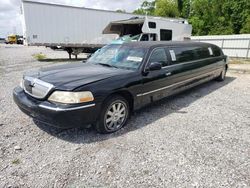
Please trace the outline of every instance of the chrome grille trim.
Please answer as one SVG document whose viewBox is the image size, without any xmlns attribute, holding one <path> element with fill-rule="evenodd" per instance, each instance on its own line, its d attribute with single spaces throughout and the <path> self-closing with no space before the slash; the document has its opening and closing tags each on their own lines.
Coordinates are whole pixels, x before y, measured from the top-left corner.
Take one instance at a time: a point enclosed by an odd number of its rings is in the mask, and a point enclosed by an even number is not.
<svg viewBox="0 0 250 188">
<path fill-rule="evenodd" d="M 51 90 L 54 86 L 51 84 L 43 81 L 39 79 L 28 76 L 25 76 L 23 79 L 23 86 L 25 93 L 26 93 L 31 96 L 38 99 L 42 99 L 46 97 L 47 95 Z M 30 82 L 28 83 L 30 84 L 27 86 L 26 81 Z M 27 88 L 29 86 L 31 87 L 29 88 Z"/>
</svg>

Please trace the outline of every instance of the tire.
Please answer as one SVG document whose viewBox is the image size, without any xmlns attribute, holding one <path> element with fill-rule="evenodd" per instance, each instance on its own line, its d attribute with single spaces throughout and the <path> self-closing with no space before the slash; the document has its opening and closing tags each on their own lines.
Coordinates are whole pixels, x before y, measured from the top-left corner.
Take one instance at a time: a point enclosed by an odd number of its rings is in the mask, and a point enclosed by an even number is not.
<svg viewBox="0 0 250 188">
<path fill-rule="evenodd" d="M 220 82 L 225 80 L 227 70 L 226 66 L 225 66 L 219 77 L 216 78 L 217 81 L 221 81 Z"/>
<path fill-rule="evenodd" d="M 98 120 L 95 125 L 96 129 L 98 132 L 103 134 L 112 133 L 117 131 L 123 127 L 126 124 L 130 114 L 130 110 L 128 101 L 123 97 L 118 95 L 114 95 L 105 100 L 105 101 L 102 108 L 101 113 Z"/>
</svg>

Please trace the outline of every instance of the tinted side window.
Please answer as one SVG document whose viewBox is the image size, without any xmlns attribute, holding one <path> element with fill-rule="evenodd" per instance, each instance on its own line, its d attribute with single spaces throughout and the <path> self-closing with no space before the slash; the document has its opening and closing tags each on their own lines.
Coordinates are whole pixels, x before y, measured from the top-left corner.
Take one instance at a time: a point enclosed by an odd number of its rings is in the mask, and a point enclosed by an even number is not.
<svg viewBox="0 0 250 188">
<path fill-rule="evenodd" d="M 148 34 L 144 34 L 143 36 L 142 34 L 141 41 L 149 41 L 149 37 Z"/>
<path fill-rule="evenodd" d="M 148 22 L 149 29 L 150 28 L 151 28 L 155 29 L 156 27 L 156 23 L 154 22 Z"/>
<path fill-rule="evenodd" d="M 160 32 L 160 40 L 163 41 L 168 41 L 172 40 L 172 30 L 167 30 L 161 29 Z"/>
<path fill-rule="evenodd" d="M 197 55 L 198 59 L 202 59 L 211 57 L 210 54 L 209 49 L 206 47 L 198 47 L 196 50 Z"/>
<path fill-rule="evenodd" d="M 215 46 L 212 47 L 212 49 L 215 57 L 216 56 L 221 56 L 222 55 L 221 52 L 220 48 L 219 48 Z"/>
<path fill-rule="evenodd" d="M 163 67 L 166 66 L 167 66 L 167 56 L 165 50 L 166 49 L 160 48 L 156 49 L 155 49 L 151 55 L 149 61 L 149 63 L 156 62 L 157 62 L 161 63 Z"/>
<path fill-rule="evenodd" d="M 170 50 L 170 52 L 172 59 L 172 64 L 176 64 L 185 62 L 190 61 L 196 60 L 197 58 L 195 52 L 196 54 L 196 48 L 194 47 L 185 47 L 183 48 L 175 48 Z"/>
</svg>

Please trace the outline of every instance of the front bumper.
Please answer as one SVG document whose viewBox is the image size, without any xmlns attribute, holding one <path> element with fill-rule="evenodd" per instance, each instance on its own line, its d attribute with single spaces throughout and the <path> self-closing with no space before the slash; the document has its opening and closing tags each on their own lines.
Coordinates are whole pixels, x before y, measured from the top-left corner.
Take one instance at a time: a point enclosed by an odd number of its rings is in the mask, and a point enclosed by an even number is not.
<svg viewBox="0 0 250 188">
<path fill-rule="evenodd" d="M 45 122 L 50 125 L 55 127 L 62 128 L 84 127 L 86 125 L 94 123 L 97 119 L 98 115 L 100 111 L 100 104 L 90 103 L 78 105 L 59 105 L 53 104 L 47 101 L 38 100 L 28 95 L 24 91 L 21 87 L 16 87 L 13 91 L 13 98 L 15 102 L 22 112 L 35 119 Z"/>
</svg>

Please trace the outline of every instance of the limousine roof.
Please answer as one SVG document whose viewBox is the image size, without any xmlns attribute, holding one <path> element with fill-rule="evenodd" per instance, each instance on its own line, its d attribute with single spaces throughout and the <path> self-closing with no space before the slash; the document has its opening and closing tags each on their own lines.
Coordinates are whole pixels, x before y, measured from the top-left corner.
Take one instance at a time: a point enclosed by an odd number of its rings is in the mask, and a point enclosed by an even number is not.
<svg viewBox="0 0 250 188">
<path fill-rule="evenodd" d="M 174 41 L 144 41 L 140 42 L 136 42 L 124 43 L 124 45 L 131 46 L 131 47 L 146 48 L 151 48 L 165 46 L 194 46 L 205 47 L 214 46 L 216 45 L 206 43 L 198 42 L 184 41 L 180 42 Z"/>
</svg>

